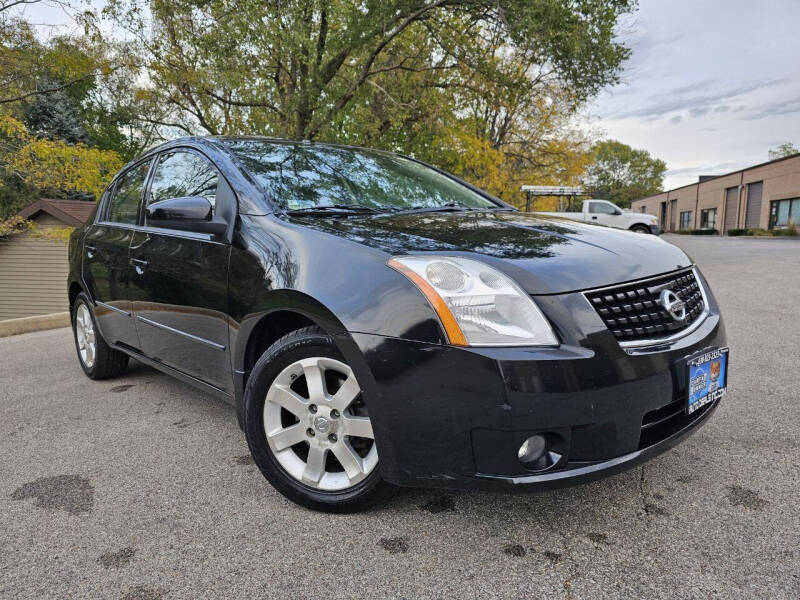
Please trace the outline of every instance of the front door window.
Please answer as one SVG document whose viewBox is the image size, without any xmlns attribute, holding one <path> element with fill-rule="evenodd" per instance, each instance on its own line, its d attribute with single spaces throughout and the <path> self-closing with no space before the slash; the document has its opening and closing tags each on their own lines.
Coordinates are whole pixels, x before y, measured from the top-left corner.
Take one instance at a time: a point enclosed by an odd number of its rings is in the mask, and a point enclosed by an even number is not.
<svg viewBox="0 0 800 600">
<path fill-rule="evenodd" d="M 151 182 L 147 205 L 163 200 L 191 196 L 199 196 L 207 199 L 215 211 L 219 176 L 217 170 L 207 159 L 197 153 L 188 151 L 175 151 L 164 155 L 159 159 Z"/>
</svg>

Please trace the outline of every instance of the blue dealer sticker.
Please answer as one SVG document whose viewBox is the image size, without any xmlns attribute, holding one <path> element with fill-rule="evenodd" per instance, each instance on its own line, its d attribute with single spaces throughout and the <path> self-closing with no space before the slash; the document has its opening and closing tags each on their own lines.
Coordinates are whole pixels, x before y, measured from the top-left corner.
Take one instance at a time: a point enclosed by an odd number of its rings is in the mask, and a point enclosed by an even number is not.
<svg viewBox="0 0 800 600">
<path fill-rule="evenodd" d="M 691 414 L 703 406 L 721 398 L 727 392 L 727 368 L 728 348 L 722 348 L 705 353 L 688 361 L 689 373 L 687 414 Z"/>
</svg>

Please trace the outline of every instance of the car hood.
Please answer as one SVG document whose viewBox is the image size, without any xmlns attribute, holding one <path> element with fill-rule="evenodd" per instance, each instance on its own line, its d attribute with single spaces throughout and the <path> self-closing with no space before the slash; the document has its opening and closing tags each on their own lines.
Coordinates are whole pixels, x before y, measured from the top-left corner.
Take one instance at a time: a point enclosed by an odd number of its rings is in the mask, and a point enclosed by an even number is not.
<svg viewBox="0 0 800 600">
<path fill-rule="evenodd" d="M 515 279 L 530 294 L 555 294 L 594 288 L 656 275 L 691 265 L 691 261 L 682 250 L 654 236 L 579 223 L 570 220 L 518 212 L 495 211 L 490 212 L 417 213 L 376 215 L 356 215 L 329 217 L 294 217 L 291 221 L 394 255 L 434 252 L 477 258 L 492 265 Z"/>
</svg>

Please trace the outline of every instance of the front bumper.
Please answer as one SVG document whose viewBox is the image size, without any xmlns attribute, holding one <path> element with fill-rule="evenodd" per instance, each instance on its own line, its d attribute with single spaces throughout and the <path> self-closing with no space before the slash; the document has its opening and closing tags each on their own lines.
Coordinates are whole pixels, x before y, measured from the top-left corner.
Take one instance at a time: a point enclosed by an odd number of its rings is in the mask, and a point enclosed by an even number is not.
<svg viewBox="0 0 800 600">
<path fill-rule="evenodd" d="M 649 227 L 651 234 L 655 235 L 659 235 L 663 232 L 659 225 L 657 224 L 650 224 Z"/>
<path fill-rule="evenodd" d="M 397 485 L 462 489 L 493 489 L 536 490 L 596 479 L 634 466 L 672 447 L 708 420 L 718 402 L 687 416 L 683 410 L 688 359 L 708 349 L 725 345 L 724 327 L 712 297 L 711 313 L 697 330 L 666 348 L 622 349 L 580 294 L 536 299 L 565 342 L 558 348 L 460 348 L 358 333 L 343 336 L 339 341 L 365 392 L 385 478 Z M 524 440 L 537 433 L 546 433 L 563 458 L 546 472 L 531 472 L 517 461 L 517 451 Z M 563 326 L 565 315 L 571 315 L 572 331 Z"/>
<path fill-rule="evenodd" d="M 517 486 L 534 486 L 539 489 L 550 489 L 603 478 L 626 470 L 645 462 L 674 447 L 704 424 L 719 405 L 719 400 L 708 405 L 690 420 L 688 419 L 675 432 L 652 444 L 641 449 L 622 456 L 607 460 L 587 463 L 582 465 L 577 461 L 568 469 L 555 470 L 551 472 L 518 476 L 505 476 L 479 473 L 476 477 L 503 482 Z"/>
</svg>

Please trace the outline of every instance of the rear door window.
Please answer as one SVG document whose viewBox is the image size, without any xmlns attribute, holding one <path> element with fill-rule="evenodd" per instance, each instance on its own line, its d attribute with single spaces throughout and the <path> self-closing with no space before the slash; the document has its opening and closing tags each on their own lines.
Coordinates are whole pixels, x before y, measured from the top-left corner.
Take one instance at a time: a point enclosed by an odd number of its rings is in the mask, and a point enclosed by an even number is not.
<svg viewBox="0 0 800 600">
<path fill-rule="evenodd" d="M 190 196 L 200 196 L 206 198 L 210 203 L 216 213 L 216 200 L 219 177 L 217 170 L 206 158 L 194 152 L 186 151 L 175 151 L 162 155 L 159 159 L 151 183 L 147 205 L 166 199 Z"/>
<path fill-rule="evenodd" d="M 134 167 L 122 175 L 117 183 L 107 211 L 107 220 L 112 222 L 133 225 L 137 224 L 139 205 L 150 164 L 150 161 L 146 161 Z"/>
</svg>

